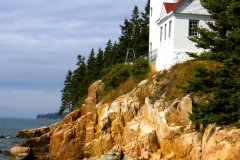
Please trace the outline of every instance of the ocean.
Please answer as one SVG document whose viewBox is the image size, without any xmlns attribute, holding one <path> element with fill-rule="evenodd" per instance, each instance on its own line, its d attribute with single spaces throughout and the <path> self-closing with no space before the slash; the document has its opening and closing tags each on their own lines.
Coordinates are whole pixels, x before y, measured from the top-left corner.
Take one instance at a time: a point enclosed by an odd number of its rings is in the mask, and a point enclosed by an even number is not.
<svg viewBox="0 0 240 160">
<path fill-rule="evenodd" d="M 0 150 L 3 151 L 10 151 L 11 148 L 17 145 L 17 143 L 19 143 L 25 141 L 26 139 L 19 138 L 15 137 L 14 136 L 18 134 L 19 130 L 28 129 L 38 128 L 42 126 L 48 126 L 55 123 L 61 121 L 58 119 L 28 119 L 10 118 L 0 118 L 0 135 L 4 135 L 5 138 L 0 138 Z M 5 156 L 2 154 L 0 154 L 0 160 L 9 160 L 10 158 L 9 156 Z M 10 143 L 13 142 L 18 142 L 14 144 L 12 144 Z"/>
</svg>

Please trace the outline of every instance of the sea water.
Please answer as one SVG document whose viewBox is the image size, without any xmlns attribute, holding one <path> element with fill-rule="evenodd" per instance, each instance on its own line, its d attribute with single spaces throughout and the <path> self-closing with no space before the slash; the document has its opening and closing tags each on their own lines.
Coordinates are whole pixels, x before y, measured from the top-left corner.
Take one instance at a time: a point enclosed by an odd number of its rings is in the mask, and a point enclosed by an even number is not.
<svg viewBox="0 0 240 160">
<path fill-rule="evenodd" d="M 23 142 L 27 139 L 18 138 L 14 136 L 19 133 L 19 130 L 28 129 L 38 128 L 42 126 L 50 126 L 50 125 L 60 121 L 59 119 L 53 119 L 55 120 L 49 119 L 27 119 L 9 118 L 0 118 L 0 135 L 4 135 L 5 138 L 0 138 L 0 150 L 3 151 L 10 151 L 11 148 L 15 146 L 19 143 Z M 9 160 L 10 157 L 9 156 L 5 156 L 2 154 L 0 154 L 0 160 Z M 14 144 L 12 144 L 10 143 L 13 142 L 18 142 Z"/>
</svg>

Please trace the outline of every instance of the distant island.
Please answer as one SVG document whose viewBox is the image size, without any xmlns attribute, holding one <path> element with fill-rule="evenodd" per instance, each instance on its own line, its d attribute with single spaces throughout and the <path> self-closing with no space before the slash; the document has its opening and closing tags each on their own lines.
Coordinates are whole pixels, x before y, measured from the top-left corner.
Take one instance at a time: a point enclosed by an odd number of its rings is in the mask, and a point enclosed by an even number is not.
<svg viewBox="0 0 240 160">
<path fill-rule="evenodd" d="M 57 111 L 56 113 L 52 113 L 42 114 L 38 114 L 36 117 L 36 119 L 61 119 L 66 116 L 69 112 L 65 112 L 61 114 L 63 115 L 59 115 Z"/>
</svg>

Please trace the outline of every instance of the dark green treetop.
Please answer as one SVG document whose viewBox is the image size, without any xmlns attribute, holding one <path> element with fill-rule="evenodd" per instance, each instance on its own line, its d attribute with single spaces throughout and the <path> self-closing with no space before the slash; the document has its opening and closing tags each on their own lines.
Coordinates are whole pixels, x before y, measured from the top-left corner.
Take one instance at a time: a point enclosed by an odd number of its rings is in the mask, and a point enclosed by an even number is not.
<svg viewBox="0 0 240 160">
<path fill-rule="evenodd" d="M 107 42 L 106 47 L 104 53 L 104 66 L 105 68 L 111 65 L 113 57 L 112 50 L 112 44 L 111 39 Z"/>
<path fill-rule="evenodd" d="M 101 79 L 102 75 L 102 70 L 104 66 L 103 51 L 101 48 L 99 48 L 96 60 L 95 68 L 96 66 L 95 78 L 97 79 Z"/>
<path fill-rule="evenodd" d="M 96 68 L 95 65 L 96 61 L 94 49 L 92 47 L 92 49 L 89 56 L 87 63 L 87 68 L 86 66 L 87 72 L 87 81 L 88 85 L 86 86 L 89 86 L 93 83 L 96 78 L 95 77 Z"/>
<path fill-rule="evenodd" d="M 145 8 L 145 12 L 141 12 L 142 18 L 140 19 L 141 23 L 141 32 L 139 38 L 140 36 L 140 41 L 138 45 L 138 49 L 142 52 L 139 54 L 144 54 L 148 53 L 149 49 L 148 50 L 149 46 L 149 16 L 150 4 L 150 0 L 148 0 L 146 5 Z"/>
<path fill-rule="evenodd" d="M 62 91 L 61 89 L 62 94 L 61 99 L 61 103 L 62 101 L 61 106 L 59 112 L 58 112 L 60 116 L 62 114 L 64 110 L 69 109 L 71 108 L 72 102 L 73 101 L 72 98 L 72 93 L 71 95 L 72 89 L 72 74 L 71 70 L 69 70 L 67 76 L 66 75 L 66 80 L 64 82 L 64 87 Z"/>
<path fill-rule="evenodd" d="M 133 12 L 131 20 L 130 18 L 131 23 L 133 26 L 133 33 L 130 45 L 130 48 L 134 48 L 137 59 L 139 57 L 139 53 L 143 52 L 140 49 L 139 51 L 140 36 L 141 22 L 139 18 L 139 11 L 137 6 L 135 6 Z"/>
<path fill-rule="evenodd" d="M 87 87 L 85 83 L 86 83 L 86 70 L 85 57 L 81 55 L 78 55 L 77 59 L 78 59 L 77 63 L 75 64 L 79 67 L 75 70 L 74 70 L 72 78 L 72 92 L 73 102 L 73 106 L 79 99 L 79 97 L 81 97 L 88 93 L 86 93 Z"/>
</svg>

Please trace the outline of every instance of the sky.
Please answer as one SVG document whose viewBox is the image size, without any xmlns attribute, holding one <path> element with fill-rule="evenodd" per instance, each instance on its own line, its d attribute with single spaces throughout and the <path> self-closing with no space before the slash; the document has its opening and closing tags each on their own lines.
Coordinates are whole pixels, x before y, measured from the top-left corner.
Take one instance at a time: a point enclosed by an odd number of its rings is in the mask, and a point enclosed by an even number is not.
<svg viewBox="0 0 240 160">
<path fill-rule="evenodd" d="M 144 8 L 148 0 L 123 0 L 119 1 L 113 0 L 23 0 L 2 0 L 0 3 L 0 118 L 34 118 L 39 114 L 53 113 L 58 112 L 61 104 L 61 90 L 64 86 L 63 84 L 69 69 L 73 70 L 76 69 L 77 55 L 80 54 L 88 58 L 92 47 L 96 53 L 99 47 L 104 49 L 109 39 L 118 42 L 118 38 L 121 34 L 121 30 L 119 25 L 122 25 L 126 16 L 129 20 L 135 5 L 139 7 L 139 12 L 144 12 Z"/>
</svg>

